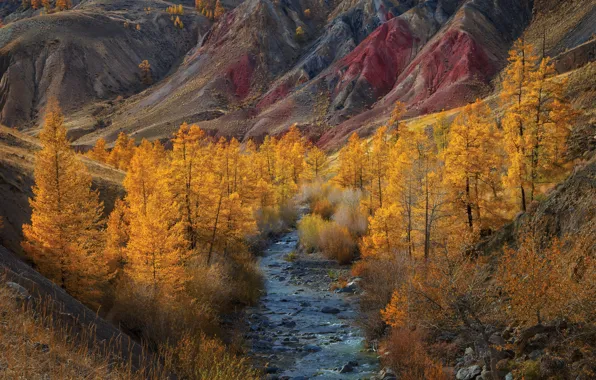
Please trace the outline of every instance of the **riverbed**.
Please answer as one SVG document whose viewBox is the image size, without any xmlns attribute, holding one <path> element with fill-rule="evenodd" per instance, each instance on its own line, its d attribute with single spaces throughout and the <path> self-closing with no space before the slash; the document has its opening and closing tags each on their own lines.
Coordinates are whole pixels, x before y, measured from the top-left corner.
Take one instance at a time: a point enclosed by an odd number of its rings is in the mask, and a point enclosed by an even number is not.
<svg viewBox="0 0 596 380">
<path fill-rule="evenodd" d="M 356 324 L 358 313 L 358 291 L 351 288 L 342 293 L 330 291 L 330 286 L 336 276 L 349 273 L 347 269 L 319 254 L 295 253 L 290 261 L 290 252 L 296 252 L 298 236 L 295 230 L 276 239 L 269 245 L 259 263 L 265 279 L 264 293 L 258 305 L 247 310 L 248 329 L 247 338 L 249 354 L 267 373 L 267 379 L 367 379 L 378 371 L 377 355 L 365 347 L 363 334 Z"/>
</svg>

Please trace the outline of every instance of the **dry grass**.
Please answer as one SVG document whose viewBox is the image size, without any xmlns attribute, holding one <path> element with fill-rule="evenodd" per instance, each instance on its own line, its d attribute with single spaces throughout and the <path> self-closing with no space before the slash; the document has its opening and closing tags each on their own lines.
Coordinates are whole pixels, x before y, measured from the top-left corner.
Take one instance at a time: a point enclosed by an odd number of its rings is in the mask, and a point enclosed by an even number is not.
<svg viewBox="0 0 596 380">
<path fill-rule="evenodd" d="M 52 301 L 45 301 L 34 310 L 29 302 L 19 301 L 13 290 L 0 285 L 0 351 L 0 378 L 7 379 L 122 379 L 164 378 L 165 373 L 158 370 L 147 371 L 143 374 L 134 371 L 130 362 L 118 362 L 110 353 L 108 348 L 99 350 L 100 345 L 94 345 L 95 351 L 86 344 L 78 344 L 94 334 L 93 327 L 88 327 L 82 335 L 75 338 L 70 327 L 59 324 L 52 316 Z"/>
<path fill-rule="evenodd" d="M 395 369 L 399 371 L 400 379 L 407 380 L 416 380 L 420 379 L 433 380 L 446 380 L 452 378 L 443 369 L 441 364 L 431 359 L 427 353 L 423 339 L 424 337 L 420 330 L 396 329 L 389 336 L 385 341 L 381 350 L 383 353 L 383 364 Z"/>
<path fill-rule="evenodd" d="M 178 310 L 170 309 L 168 313 L 164 313 L 164 305 L 150 308 L 139 298 L 136 303 L 130 305 L 138 316 L 143 314 L 145 323 L 153 322 L 152 328 L 160 331 L 151 331 L 155 335 L 166 330 L 165 324 L 180 331 L 177 343 L 172 345 L 164 344 L 159 347 L 159 362 L 156 355 L 145 355 L 139 366 L 133 366 L 132 359 L 124 360 L 115 355 L 120 345 L 116 341 L 103 344 L 96 342 L 92 344 L 95 331 L 93 326 L 89 326 L 80 333 L 76 335 L 71 328 L 54 318 L 56 314 L 52 300 L 36 301 L 26 300 L 11 288 L 0 286 L 0 368 L 0 379 L 161 379 L 170 378 L 174 373 L 177 377 L 192 379 L 229 380 L 260 379 L 258 372 L 251 367 L 247 360 L 231 354 L 227 347 L 215 338 L 210 338 L 202 333 L 190 333 L 187 328 L 193 323 L 197 325 L 197 321 L 179 319 L 185 315 Z M 147 317 L 147 313 L 153 313 L 157 319 L 150 321 Z M 175 322 L 171 316 L 178 318 Z M 129 353 L 128 358 L 134 357 Z"/>
</svg>

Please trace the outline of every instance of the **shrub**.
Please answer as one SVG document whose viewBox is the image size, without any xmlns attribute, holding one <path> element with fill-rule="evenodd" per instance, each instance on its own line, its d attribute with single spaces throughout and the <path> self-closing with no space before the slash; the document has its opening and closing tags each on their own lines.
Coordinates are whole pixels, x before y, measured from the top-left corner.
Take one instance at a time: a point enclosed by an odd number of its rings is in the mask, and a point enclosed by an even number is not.
<svg viewBox="0 0 596 380">
<path fill-rule="evenodd" d="M 203 263 L 198 263 L 190 266 L 190 278 L 187 284 L 187 289 L 188 293 L 198 304 L 205 305 L 209 305 L 212 310 L 218 314 L 226 310 L 226 304 L 232 297 L 233 290 L 230 286 L 230 279 L 226 269 L 221 263 L 215 263 L 209 266 Z"/>
<path fill-rule="evenodd" d="M 441 364 L 433 360 L 427 353 L 423 339 L 424 337 L 420 330 L 400 329 L 395 329 L 383 343 L 381 349 L 384 355 L 382 357 L 383 364 L 399 372 L 400 379 L 409 380 L 427 379 L 428 380 L 445 380 L 450 379 L 444 371 Z"/>
<path fill-rule="evenodd" d="M 299 25 L 296 29 L 295 36 L 296 41 L 298 42 L 302 42 L 306 40 L 304 29 L 300 26 Z"/>
<path fill-rule="evenodd" d="M 246 305 L 254 305 L 260 297 L 263 286 L 263 279 L 262 274 L 257 266 L 253 256 L 247 252 L 241 252 L 233 255 L 230 265 L 229 273 L 227 283 L 228 287 L 232 286 L 232 296 L 229 302 L 229 307 L 238 303 Z"/>
<path fill-rule="evenodd" d="M 309 214 L 303 217 L 298 224 L 298 231 L 300 242 L 302 246 L 306 251 L 311 252 L 319 248 L 320 246 L 320 234 L 326 222 L 318 215 Z"/>
<path fill-rule="evenodd" d="M 259 209 L 255 212 L 255 218 L 258 230 L 262 236 L 274 236 L 282 233 L 292 227 L 296 225 L 298 214 L 295 205 L 290 203 L 277 207 L 266 207 Z"/>
<path fill-rule="evenodd" d="M 284 258 L 285 261 L 289 262 L 293 262 L 297 259 L 297 255 L 296 251 L 291 251 L 293 252 L 288 253 Z"/>
<path fill-rule="evenodd" d="M 281 222 L 284 229 L 285 230 L 292 227 L 295 227 L 298 219 L 298 212 L 296 206 L 293 202 L 290 202 L 279 206 L 279 219 Z"/>
<path fill-rule="evenodd" d="M 333 199 L 330 195 L 330 201 L 339 205 L 332 219 L 338 224 L 348 229 L 351 234 L 355 236 L 361 236 L 366 232 L 367 226 L 367 216 L 361 211 L 360 202 L 361 192 L 354 190 L 345 190 L 339 194 L 334 194 L 335 197 L 339 196 L 339 199 Z"/>
<path fill-rule="evenodd" d="M 185 334 L 175 347 L 169 346 L 162 350 L 161 355 L 166 358 L 169 358 L 168 362 L 174 371 L 183 378 L 196 379 L 225 380 L 256 380 L 261 378 L 259 372 L 252 367 L 246 358 L 240 358 L 234 355 L 230 354 L 226 347 L 218 340 L 209 338 L 204 335 L 194 336 L 190 334 Z"/>
<path fill-rule="evenodd" d="M 179 340 L 184 332 L 179 327 L 184 326 L 186 330 L 195 334 L 202 332 L 216 335 L 220 333 L 216 314 L 209 304 L 194 302 L 188 297 L 173 297 L 169 294 L 160 293 L 156 294 L 150 289 L 135 285 L 131 282 L 123 280 L 117 291 L 117 298 L 112 312 L 115 320 L 128 334 L 143 340 L 154 351 L 167 342 L 175 342 Z"/>
<path fill-rule="evenodd" d="M 363 278 L 362 285 L 364 292 L 361 297 L 360 301 L 363 312 L 361 320 L 359 322 L 363 329 L 367 338 L 372 341 L 379 338 L 385 333 L 385 325 L 378 310 L 384 309 L 391 299 L 394 290 L 400 288 L 407 276 L 407 267 L 404 260 L 367 260 L 358 262 L 358 275 Z"/>
<path fill-rule="evenodd" d="M 328 222 L 324 224 L 319 237 L 321 250 L 328 258 L 337 260 L 341 264 L 349 264 L 354 258 L 357 246 L 347 228 L 344 227 L 332 222 Z"/>
<path fill-rule="evenodd" d="M 314 202 L 311 208 L 312 213 L 320 216 L 326 220 L 330 220 L 333 215 L 335 211 L 333 204 L 327 199 L 321 199 Z"/>
</svg>

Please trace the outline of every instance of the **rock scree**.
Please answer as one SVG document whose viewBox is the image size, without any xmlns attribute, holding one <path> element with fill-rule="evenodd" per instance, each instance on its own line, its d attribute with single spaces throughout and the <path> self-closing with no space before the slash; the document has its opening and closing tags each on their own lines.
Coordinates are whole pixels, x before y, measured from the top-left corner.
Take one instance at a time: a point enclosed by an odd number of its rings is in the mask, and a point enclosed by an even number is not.
<svg viewBox="0 0 596 380">
<path fill-rule="evenodd" d="M 291 253 L 295 251 L 298 240 L 298 232 L 292 231 L 278 238 L 269 245 L 260 261 L 260 266 L 265 278 L 265 292 L 258 305 L 247 310 L 248 331 L 246 336 L 250 355 L 258 366 L 263 367 L 266 379 L 359 379 L 372 377 L 379 371 L 377 355 L 365 347 L 363 334 L 356 324 L 358 305 L 358 292 L 334 292 L 329 289 L 334 277 L 347 272 L 347 268 L 324 258 L 321 254 Z"/>
</svg>

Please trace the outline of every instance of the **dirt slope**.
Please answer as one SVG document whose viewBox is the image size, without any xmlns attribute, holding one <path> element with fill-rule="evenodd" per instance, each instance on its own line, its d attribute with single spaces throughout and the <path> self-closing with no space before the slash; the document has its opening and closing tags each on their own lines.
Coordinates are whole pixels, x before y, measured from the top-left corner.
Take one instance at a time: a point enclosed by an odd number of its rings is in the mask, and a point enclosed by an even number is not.
<svg viewBox="0 0 596 380">
<path fill-rule="evenodd" d="M 138 65 L 143 60 L 149 60 L 155 81 L 164 77 L 169 71 L 209 28 L 210 23 L 203 17 L 196 14 L 192 8 L 187 8 L 187 14 L 181 17 L 185 25 L 184 29 L 175 28 L 165 9 L 172 4 L 157 0 L 138 1 L 122 0 L 93 0 L 83 2 L 73 10 L 23 19 L 9 24 L 0 30 L 0 122 L 21 129 L 32 126 L 49 97 L 56 97 L 66 112 L 71 113 L 85 109 L 86 113 L 94 115 L 102 112 L 100 107 L 84 109 L 95 101 L 113 99 L 118 95 L 128 96 L 143 90 Z M 99 118 L 81 122 L 77 127 L 88 128 L 101 125 Z"/>
</svg>

